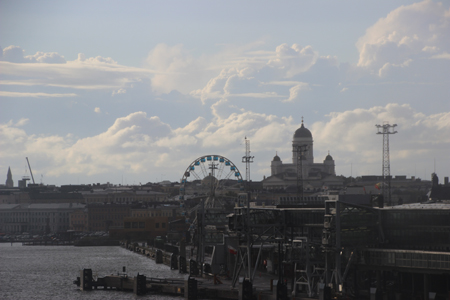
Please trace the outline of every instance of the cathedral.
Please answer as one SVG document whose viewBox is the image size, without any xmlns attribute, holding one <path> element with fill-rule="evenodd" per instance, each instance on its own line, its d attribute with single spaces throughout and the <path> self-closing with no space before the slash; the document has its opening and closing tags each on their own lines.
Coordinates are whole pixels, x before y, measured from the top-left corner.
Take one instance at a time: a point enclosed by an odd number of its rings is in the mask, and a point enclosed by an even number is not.
<svg viewBox="0 0 450 300">
<path fill-rule="evenodd" d="M 7 176 L 7 181 L 6 179 L 5 185 L 6 187 L 10 187 L 10 188 L 14 187 L 14 183 L 12 178 L 12 174 L 10 168 L 9 166 Z"/>
<path fill-rule="evenodd" d="M 335 163 L 330 153 L 326 156 L 322 163 L 315 163 L 313 152 L 313 138 L 311 133 L 304 125 L 302 120 L 301 127 L 296 130 L 293 136 L 292 147 L 292 163 L 283 163 L 277 153 L 271 162 L 271 176 L 263 180 L 263 187 L 270 189 L 285 189 L 296 187 L 300 182 L 304 185 L 304 190 L 314 192 L 322 189 L 337 188 L 342 187 L 343 182 L 340 178 L 336 177 L 335 167 Z"/>
</svg>

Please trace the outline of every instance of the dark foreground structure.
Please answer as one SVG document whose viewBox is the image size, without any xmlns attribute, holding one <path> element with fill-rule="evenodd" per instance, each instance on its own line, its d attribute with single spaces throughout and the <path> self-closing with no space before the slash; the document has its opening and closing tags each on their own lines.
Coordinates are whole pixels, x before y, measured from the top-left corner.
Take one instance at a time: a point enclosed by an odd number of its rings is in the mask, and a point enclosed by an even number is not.
<svg viewBox="0 0 450 300">
<path fill-rule="evenodd" d="M 168 279 L 164 282 L 155 282 L 150 278 L 142 279 L 148 291 L 167 293 L 183 296 L 187 299 L 316 299 L 324 300 L 335 299 L 450 300 L 450 203 L 443 202 L 422 204 L 418 203 L 384 208 L 382 198 L 368 197 L 366 202 L 325 200 L 325 206 L 301 204 L 296 207 L 250 207 L 245 195 L 238 200 L 233 213 L 227 214 L 228 224 L 223 231 L 212 231 L 211 226 L 216 219 L 211 212 L 203 218 L 203 225 L 211 231 L 204 231 L 203 245 L 213 250 L 205 254 L 205 248 L 189 249 L 191 260 L 187 260 L 186 249 L 183 245 L 171 254 L 157 249 L 130 245 L 123 245 L 129 249 L 154 259 L 158 263 L 165 263 L 187 275 L 184 281 Z M 121 276 L 109 276 L 93 282 L 87 288 L 112 288 L 111 282 L 115 282 L 115 288 L 134 290 L 137 295 L 143 289 L 137 289 L 137 278 L 120 279 Z M 78 283 L 82 287 L 81 278 Z"/>
<path fill-rule="evenodd" d="M 322 245 L 326 257 L 325 280 L 334 290 L 357 299 L 363 299 L 370 296 L 370 299 L 450 299 L 450 204 L 438 203 L 422 204 L 418 203 L 393 207 L 377 208 L 347 204 L 342 202 L 326 202 L 323 238 Z"/>
<path fill-rule="evenodd" d="M 269 262 L 274 271 L 290 297 L 300 295 L 322 299 L 431 299 L 450 299 L 450 203 L 420 203 L 390 207 L 383 207 L 382 198 L 371 197 L 367 203 L 359 204 L 336 201 L 325 201 L 325 208 L 259 208 L 244 206 L 235 209 L 235 213 L 230 218 L 230 229 L 236 231 L 239 242 L 238 261 L 236 265 L 233 282 L 244 272 L 250 279 Z"/>
</svg>

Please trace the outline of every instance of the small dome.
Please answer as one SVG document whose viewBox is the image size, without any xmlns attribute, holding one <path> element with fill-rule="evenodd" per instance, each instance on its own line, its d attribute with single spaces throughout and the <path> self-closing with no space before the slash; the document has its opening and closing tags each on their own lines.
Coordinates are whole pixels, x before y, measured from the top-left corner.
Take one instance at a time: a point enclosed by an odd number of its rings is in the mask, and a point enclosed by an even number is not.
<svg viewBox="0 0 450 300">
<path fill-rule="evenodd" d="M 329 154 L 328 154 L 325 159 L 327 161 L 332 161 L 333 159 L 331 155 Z"/>
<path fill-rule="evenodd" d="M 294 138 L 312 138 L 312 135 L 310 131 L 306 128 L 305 129 L 303 122 L 301 126 L 301 127 L 295 131 Z"/>
<path fill-rule="evenodd" d="M 281 161 L 280 157 L 277 155 L 275 155 L 273 159 L 273 161 Z"/>
</svg>

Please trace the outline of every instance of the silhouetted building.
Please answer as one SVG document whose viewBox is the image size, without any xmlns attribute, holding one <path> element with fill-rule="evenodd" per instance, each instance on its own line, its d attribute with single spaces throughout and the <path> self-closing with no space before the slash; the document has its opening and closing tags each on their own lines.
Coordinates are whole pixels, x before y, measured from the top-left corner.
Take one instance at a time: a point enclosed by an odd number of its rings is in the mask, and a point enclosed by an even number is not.
<svg viewBox="0 0 450 300">
<path fill-rule="evenodd" d="M 311 133 L 304 125 L 302 120 L 301 127 L 296 130 L 293 136 L 292 145 L 292 163 L 283 163 L 280 157 L 276 154 L 271 163 L 271 175 L 263 180 L 262 183 L 264 189 L 275 191 L 278 190 L 282 191 L 290 187 L 296 191 L 301 187 L 304 192 L 315 192 L 324 189 L 339 189 L 343 187 L 343 182 L 342 178 L 336 176 L 335 167 L 335 161 L 329 153 L 322 162 L 318 163 L 314 162 L 313 147 L 313 138 Z"/>
<path fill-rule="evenodd" d="M 14 187 L 13 179 L 12 178 L 12 174 L 10 168 L 10 167 L 8 168 L 7 179 L 5 183 L 6 187 Z"/>
</svg>

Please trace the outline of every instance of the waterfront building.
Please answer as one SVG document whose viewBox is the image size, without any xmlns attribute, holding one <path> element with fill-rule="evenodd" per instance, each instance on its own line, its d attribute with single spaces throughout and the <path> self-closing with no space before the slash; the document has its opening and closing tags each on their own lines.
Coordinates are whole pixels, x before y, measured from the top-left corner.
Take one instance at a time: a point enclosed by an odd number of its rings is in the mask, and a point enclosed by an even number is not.
<svg viewBox="0 0 450 300">
<path fill-rule="evenodd" d="M 159 236 L 166 236 L 169 228 L 169 217 L 157 216 L 153 217 L 127 217 L 123 219 L 123 225 L 119 228 L 110 228 L 110 237 L 114 238 L 129 239 L 137 239 L 150 240 L 154 239 Z"/>
<path fill-rule="evenodd" d="M 65 231 L 69 230 L 70 219 L 70 215 L 73 211 L 84 207 L 84 204 L 60 203 L 51 203 L 47 204 L 0 204 L 0 232 L 17 233 L 28 232 L 34 234 L 53 233 Z"/>
<path fill-rule="evenodd" d="M 54 192 L 32 192 L 28 193 L 29 195 L 29 202 L 32 203 L 78 203 L 80 204 L 84 202 L 83 199 L 82 194 L 74 192 L 75 193 L 62 193 L 58 191 Z"/>
<path fill-rule="evenodd" d="M 29 193 L 25 192 L 21 192 L 20 190 L 1 190 L 0 193 L 0 204 L 24 204 L 29 203 L 31 202 L 30 198 Z"/>
<path fill-rule="evenodd" d="M 160 192 L 149 190 L 151 189 L 139 190 L 134 189 L 131 187 L 122 187 L 118 188 L 94 189 L 87 191 L 82 191 L 81 193 L 83 197 L 86 204 L 97 203 L 133 203 L 138 202 L 145 203 L 164 202 L 167 198 L 167 193 Z"/>
<path fill-rule="evenodd" d="M 102 203 L 93 203 L 86 206 L 87 210 L 87 231 L 109 231 L 109 227 L 123 227 L 123 219 L 126 217 L 130 217 L 130 213 L 132 206 L 128 204 Z"/>
<path fill-rule="evenodd" d="M 70 225 L 69 223 L 70 230 L 78 231 L 82 231 L 83 232 L 88 231 L 88 215 L 87 210 L 85 208 L 74 211 L 70 214 L 69 219 Z"/>
<path fill-rule="evenodd" d="M 152 206 L 143 208 L 139 208 L 131 209 L 131 217 L 168 217 L 172 219 L 180 215 L 181 211 L 179 205 L 178 206 L 170 205 L 160 205 L 154 207 Z"/>
</svg>

